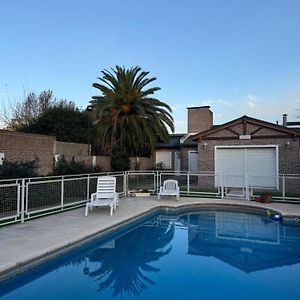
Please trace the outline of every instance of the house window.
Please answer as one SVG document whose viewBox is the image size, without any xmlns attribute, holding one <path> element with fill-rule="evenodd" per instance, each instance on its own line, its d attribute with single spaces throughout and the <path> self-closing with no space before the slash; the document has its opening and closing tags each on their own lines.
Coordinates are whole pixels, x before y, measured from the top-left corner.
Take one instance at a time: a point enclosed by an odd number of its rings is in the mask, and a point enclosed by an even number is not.
<svg viewBox="0 0 300 300">
<path fill-rule="evenodd" d="M 172 159 L 172 153 L 169 151 L 157 151 L 156 154 L 156 165 L 160 165 L 165 169 L 171 169 L 172 167 L 172 162 L 171 157 Z"/>
</svg>

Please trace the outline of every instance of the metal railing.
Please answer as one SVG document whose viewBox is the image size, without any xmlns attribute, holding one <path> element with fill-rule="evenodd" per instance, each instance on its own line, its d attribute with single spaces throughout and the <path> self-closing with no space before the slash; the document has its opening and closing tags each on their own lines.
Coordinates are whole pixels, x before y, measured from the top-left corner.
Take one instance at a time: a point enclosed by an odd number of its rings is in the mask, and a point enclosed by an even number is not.
<svg viewBox="0 0 300 300">
<path fill-rule="evenodd" d="M 274 201 L 296 203 L 300 203 L 300 175 L 286 174 L 281 174 L 275 177 L 268 177 L 259 175 L 255 176 L 244 176 L 233 174 L 228 174 L 218 175 L 211 173 L 199 173 L 163 171 L 130 171 L 128 172 L 119 172 L 84 174 L 63 176 L 39 177 L 18 179 L 0 180 L 0 225 L 16 222 L 23 222 L 28 219 L 85 205 L 90 196 L 96 189 L 97 177 L 105 175 L 111 175 L 117 177 L 117 191 L 121 197 L 129 195 L 136 191 L 147 190 L 153 195 L 157 194 L 164 180 L 169 179 L 176 179 L 180 187 L 180 192 L 182 196 L 187 196 L 224 199 L 224 198 L 241 199 L 245 199 L 249 200 L 254 199 L 266 192 L 271 193 Z"/>
</svg>

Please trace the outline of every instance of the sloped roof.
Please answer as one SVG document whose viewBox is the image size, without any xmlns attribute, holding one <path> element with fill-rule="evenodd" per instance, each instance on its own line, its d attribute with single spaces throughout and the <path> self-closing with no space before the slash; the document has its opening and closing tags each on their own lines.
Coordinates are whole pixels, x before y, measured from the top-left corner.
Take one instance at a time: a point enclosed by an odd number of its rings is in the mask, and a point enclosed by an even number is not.
<svg viewBox="0 0 300 300">
<path fill-rule="evenodd" d="M 189 134 L 170 134 L 170 138 L 168 142 L 162 143 L 157 143 L 156 145 L 156 149 L 178 149 L 182 146 L 186 146 L 189 147 L 194 146 L 196 147 L 197 146 L 197 142 L 192 139 L 192 136 L 187 136 Z M 185 140 L 182 143 L 182 139 Z M 186 139 L 184 139 L 185 137 L 187 135 Z"/>
<path fill-rule="evenodd" d="M 156 148 L 180 148 L 180 142 L 181 138 L 186 134 L 170 134 L 170 138 L 168 142 L 162 143 L 158 143 L 156 144 Z"/>
<path fill-rule="evenodd" d="M 200 132 L 192 136 L 192 140 L 196 140 L 198 139 L 227 128 L 234 125 L 244 122 L 250 123 L 266 127 L 275 130 L 279 131 L 296 136 L 300 136 L 300 132 L 294 129 L 282 126 L 282 125 L 275 124 L 262 120 L 250 117 L 246 115 L 245 115 L 241 117 L 230 121 L 223 124 L 222 125 L 214 126 L 206 131 Z"/>
<path fill-rule="evenodd" d="M 288 128 L 298 131 L 300 131 L 300 122 L 287 122 L 287 124 Z"/>
</svg>

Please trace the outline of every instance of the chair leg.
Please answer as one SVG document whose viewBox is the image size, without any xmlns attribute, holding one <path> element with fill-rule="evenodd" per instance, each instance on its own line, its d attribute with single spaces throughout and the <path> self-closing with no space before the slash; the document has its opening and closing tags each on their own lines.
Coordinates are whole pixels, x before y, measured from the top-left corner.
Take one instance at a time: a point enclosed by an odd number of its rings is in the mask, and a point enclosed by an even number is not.
<svg viewBox="0 0 300 300">
<path fill-rule="evenodd" d="M 112 203 L 110 206 L 110 217 L 113 213 L 114 205 Z"/>
<path fill-rule="evenodd" d="M 87 202 L 85 212 L 85 216 L 89 215 L 88 214 L 88 204 Z"/>
</svg>

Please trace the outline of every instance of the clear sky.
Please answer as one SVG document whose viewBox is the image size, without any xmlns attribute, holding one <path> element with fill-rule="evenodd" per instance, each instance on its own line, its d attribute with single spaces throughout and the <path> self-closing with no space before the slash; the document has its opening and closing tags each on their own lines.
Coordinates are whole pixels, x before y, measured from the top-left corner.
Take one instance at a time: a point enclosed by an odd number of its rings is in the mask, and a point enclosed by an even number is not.
<svg viewBox="0 0 300 300">
<path fill-rule="evenodd" d="M 52 89 L 56 97 L 72 100 L 80 107 L 85 108 L 92 95 L 97 94 L 97 90 L 92 87 L 92 83 L 96 82 L 101 70 L 119 65 L 129 67 L 138 65 L 157 78 L 156 85 L 162 88 L 156 97 L 172 106 L 175 120 L 176 132 L 186 132 L 186 106 L 211 105 L 216 125 L 245 114 L 254 117 L 273 122 L 282 120 L 281 113 L 289 113 L 289 121 L 295 121 L 300 102 L 300 0 L 114 0 L 42 0 L 1 0 L 0 5 L 0 102 L 21 100 L 25 91 L 39 92 L 46 89 Z"/>
</svg>

